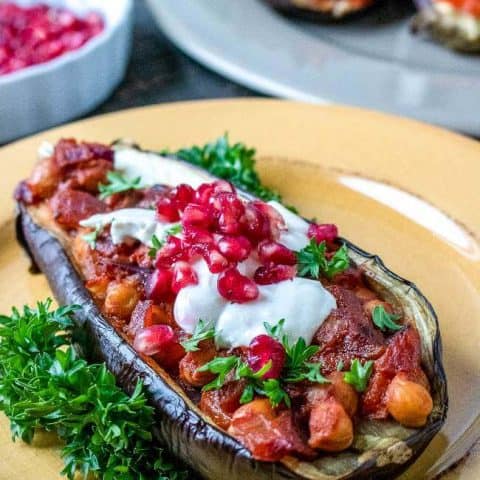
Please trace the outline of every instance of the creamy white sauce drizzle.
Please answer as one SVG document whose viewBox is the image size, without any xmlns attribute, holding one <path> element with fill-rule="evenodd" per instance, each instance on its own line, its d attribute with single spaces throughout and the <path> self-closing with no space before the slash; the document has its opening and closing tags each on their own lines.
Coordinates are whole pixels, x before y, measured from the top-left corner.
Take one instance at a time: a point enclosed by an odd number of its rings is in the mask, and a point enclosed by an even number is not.
<svg viewBox="0 0 480 480">
<path fill-rule="evenodd" d="M 248 345 L 254 337 L 265 332 L 264 322 L 275 324 L 281 319 L 285 319 L 284 330 L 290 340 L 295 341 L 302 336 L 308 345 L 317 330 L 336 306 L 335 298 L 317 281 L 301 278 L 297 278 L 271 285 L 259 286 L 259 298 L 254 301 L 236 305 L 220 296 L 217 286 L 218 274 L 212 274 L 202 258 L 192 265 L 198 277 L 198 284 L 185 287 L 177 295 L 174 306 L 174 316 L 177 323 L 188 333 L 192 333 L 200 319 L 215 325 L 218 346 L 227 348 Z M 188 183 L 194 187 L 213 178 L 208 174 L 164 157 L 128 148 L 120 148 L 115 151 L 114 166 L 130 179 L 141 177 L 142 185 L 164 184 L 169 185 Z M 154 210 L 138 209 L 122 209 L 110 213 L 95 215 L 81 222 L 82 227 L 100 228 L 110 224 L 113 243 L 119 243 L 134 238 L 150 246 L 152 235 L 163 238 L 167 229 L 173 225 L 157 221 Z M 283 217 L 287 228 L 281 232 L 279 241 L 291 249 L 298 250 L 308 244 L 308 223 L 273 200 L 271 204 Z M 237 266 L 241 273 L 251 278 L 259 263 L 253 256 Z"/>
<path fill-rule="evenodd" d="M 181 162 L 156 154 L 125 147 L 120 147 L 115 149 L 114 156 L 114 165 L 115 169 L 121 171 L 126 178 L 133 179 L 140 177 L 142 186 L 151 186 L 155 184 L 174 185 L 186 183 L 196 188 L 202 183 L 212 181 L 212 177 L 208 173 L 190 166 Z"/>
<path fill-rule="evenodd" d="M 166 236 L 167 232 L 176 223 L 167 223 L 159 222 L 157 218 L 154 210 L 139 208 L 126 208 L 107 213 L 94 215 L 80 222 L 81 226 L 97 229 L 101 229 L 107 225 L 111 225 L 110 231 L 113 244 L 118 244 L 132 239 L 136 239 L 149 246 L 152 246 L 152 238 L 155 234 L 159 240 L 163 239 Z"/>
</svg>

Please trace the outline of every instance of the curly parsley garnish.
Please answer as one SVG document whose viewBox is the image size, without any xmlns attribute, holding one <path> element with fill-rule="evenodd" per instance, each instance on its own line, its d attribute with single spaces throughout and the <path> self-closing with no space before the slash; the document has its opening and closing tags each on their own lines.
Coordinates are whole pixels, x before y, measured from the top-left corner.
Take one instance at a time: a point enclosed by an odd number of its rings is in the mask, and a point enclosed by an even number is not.
<svg viewBox="0 0 480 480">
<path fill-rule="evenodd" d="M 372 321 L 380 330 L 385 331 L 389 330 L 393 331 L 397 331 L 403 329 L 402 325 L 398 325 L 395 321 L 400 319 L 402 315 L 391 314 L 386 311 L 383 305 L 378 305 L 373 308 L 372 314 Z"/>
<path fill-rule="evenodd" d="M 351 363 L 350 371 L 344 372 L 344 378 L 345 382 L 350 384 L 354 387 L 357 392 L 361 393 L 365 391 L 367 387 L 370 377 L 373 371 L 373 366 L 374 362 L 370 360 L 362 364 L 359 359 L 354 359 Z"/>
<path fill-rule="evenodd" d="M 202 341 L 215 338 L 215 334 L 216 335 L 214 326 L 210 323 L 205 322 L 200 319 L 196 326 L 194 331 L 191 337 L 181 343 L 185 350 L 185 351 L 189 352 L 198 351 L 199 349 L 198 344 Z"/>
<path fill-rule="evenodd" d="M 308 245 L 299 251 L 297 253 L 298 271 L 298 275 L 302 277 L 307 277 L 317 279 L 322 274 L 329 278 L 347 269 L 350 264 L 346 245 L 343 245 L 336 251 L 331 259 L 327 259 L 326 254 L 326 242 L 322 241 L 319 245 L 315 239 L 311 239 Z"/>
<path fill-rule="evenodd" d="M 104 364 L 89 364 L 79 356 L 71 344 L 73 327 L 72 314 L 81 307 L 74 305 L 52 309 L 52 300 L 37 303 L 36 308 L 24 307 L 22 311 L 13 308 L 11 316 L 0 316 L 0 408 L 10 419 L 12 436 L 30 443 L 39 429 L 56 432 L 64 442 L 62 451 L 65 467 L 62 473 L 73 480 L 79 471 L 85 477 L 101 479 L 113 478 L 132 479 L 158 478 L 176 480 L 190 478 L 185 469 L 177 464 L 153 441 L 151 432 L 155 422 L 152 407 L 148 406 L 141 382 L 137 383 L 132 395 L 128 396 L 116 383 L 115 377 L 109 372 Z"/>
<path fill-rule="evenodd" d="M 160 153 L 175 156 L 182 160 L 205 169 L 216 176 L 230 181 L 238 187 L 252 194 L 265 201 L 275 200 L 281 202 L 282 200 L 281 195 L 276 191 L 262 185 L 261 181 L 256 169 L 255 149 L 249 148 L 242 143 L 231 144 L 227 134 L 225 134 L 218 139 L 203 146 L 193 146 L 189 148 L 184 148 L 172 153 L 166 149 Z M 295 208 L 291 206 L 286 207 L 295 212 Z"/>
<path fill-rule="evenodd" d="M 141 183 L 141 177 L 137 177 L 133 179 L 130 179 L 124 176 L 121 172 L 117 171 L 111 171 L 107 173 L 107 179 L 109 183 L 105 184 L 99 184 L 98 187 L 100 194 L 99 198 L 103 200 L 114 194 L 123 192 L 131 190 L 140 189 L 144 187 Z"/>
</svg>

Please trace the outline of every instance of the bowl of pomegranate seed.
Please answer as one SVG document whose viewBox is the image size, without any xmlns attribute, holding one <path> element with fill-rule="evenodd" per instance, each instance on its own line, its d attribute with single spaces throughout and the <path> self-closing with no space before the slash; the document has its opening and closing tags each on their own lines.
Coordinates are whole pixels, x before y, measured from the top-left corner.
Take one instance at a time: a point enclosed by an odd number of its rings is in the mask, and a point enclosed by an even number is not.
<svg viewBox="0 0 480 480">
<path fill-rule="evenodd" d="M 130 53 L 133 0 L 45 0 L 41 2 L 32 0 L 0 0 L 0 144 L 25 135 L 45 129 L 82 115 L 93 109 L 109 96 L 124 76 Z"/>
</svg>

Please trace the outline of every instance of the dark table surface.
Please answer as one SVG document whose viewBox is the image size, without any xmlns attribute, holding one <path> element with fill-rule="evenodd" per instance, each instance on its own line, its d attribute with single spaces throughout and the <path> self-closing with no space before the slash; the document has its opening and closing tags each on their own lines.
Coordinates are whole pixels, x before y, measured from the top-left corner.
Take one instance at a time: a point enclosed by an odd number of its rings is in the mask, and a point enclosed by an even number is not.
<svg viewBox="0 0 480 480">
<path fill-rule="evenodd" d="M 195 99 L 249 96 L 255 96 L 259 94 L 226 79 L 209 70 L 192 60 L 171 44 L 158 28 L 145 4 L 144 0 L 135 0 L 135 24 L 132 56 L 126 77 L 120 86 L 106 102 L 86 117 L 128 108 L 166 102 Z"/>
</svg>

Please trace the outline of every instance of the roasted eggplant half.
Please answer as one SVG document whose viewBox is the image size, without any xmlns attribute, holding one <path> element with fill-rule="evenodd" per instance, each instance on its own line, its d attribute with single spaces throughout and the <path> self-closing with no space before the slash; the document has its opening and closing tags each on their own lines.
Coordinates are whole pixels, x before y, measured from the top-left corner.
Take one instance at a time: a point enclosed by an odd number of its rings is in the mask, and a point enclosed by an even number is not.
<svg viewBox="0 0 480 480">
<path fill-rule="evenodd" d="M 420 11 L 414 18 L 412 25 L 412 30 L 416 33 L 423 33 L 431 36 L 438 41 L 455 50 L 472 53 L 476 52 L 480 52 L 480 0 L 415 0 Z"/>
<path fill-rule="evenodd" d="M 288 14 L 302 17 L 307 19 L 318 20 L 339 20 L 361 12 L 373 6 L 379 0 L 263 0 L 279 11 Z"/>
<path fill-rule="evenodd" d="M 30 178 L 20 183 L 15 193 L 18 204 L 18 238 L 48 280 L 58 303 L 83 305 L 77 316 L 86 356 L 104 361 L 127 392 L 142 378 L 159 418 L 155 433 L 175 454 L 208 479 L 392 479 L 415 460 L 441 428 L 447 413 L 447 385 L 442 365 L 440 332 L 433 308 L 415 286 L 387 269 L 381 260 L 339 237 L 335 225 L 310 223 L 275 202 L 266 203 L 235 189 L 232 185 L 182 161 L 124 145 L 106 146 L 63 139 L 55 146 L 42 146 L 41 158 Z"/>
</svg>

